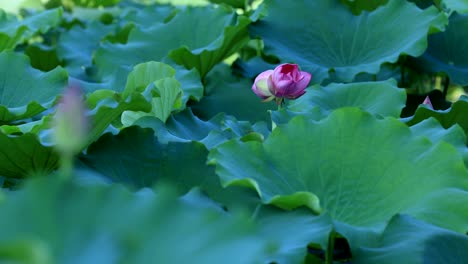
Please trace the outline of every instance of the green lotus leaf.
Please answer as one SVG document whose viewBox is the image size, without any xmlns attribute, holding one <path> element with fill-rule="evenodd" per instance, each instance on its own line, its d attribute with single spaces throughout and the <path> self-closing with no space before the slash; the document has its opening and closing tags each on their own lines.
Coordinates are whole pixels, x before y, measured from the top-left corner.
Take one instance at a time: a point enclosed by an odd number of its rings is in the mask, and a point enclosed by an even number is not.
<svg viewBox="0 0 468 264">
<path fill-rule="evenodd" d="M 422 200 L 415 206 L 405 211 L 404 213 L 410 214 L 420 219 L 425 219 L 426 222 L 463 234 L 468 231 L 468 222 L 465 220 L 468 219 L 468 191 L 457 189 L 446 189 L 434 193 Z M 430 200 L 439 202 L 430 204 Z"/>
<path fill-rule="evenodd" d="M 247 2 L 243 0 L 208 0 L 212 3 L 221 4 L 226 4 L 236 8 L 244 8 Z"/>
<path fill-rule="evenodd" d="M 0 92 L 2 95 L 0 99 L 0 124 L 3 124 L 30 117 L 40 113 L 50 107 L 57 96 L 67 84 L 68 80 L 68 75 L 66 71 L 59 66 L 50 72 L 43 72 L 35 69 L 30 66 L 28 56 L 17 53 L 8 51 L 0 53 L 0 67 L 4 69 L 9 69 L 0 72 Z"/>
<path fill-rule="evenodd" d="M 193 112 L 202 119 L 209 119 L 221 112 L 234 116 L 240 120 L 246 120 L 251 122 L 264 121 L 269 120 L 268 111 L 278 107 L 272 102 L 266 103 L 262 103 L 260 98 L 255 95 L 251 89 L 253 83 L 251 79 L 244 78 L 233 75 L 230 68 L 226 65 L 221 64 L 215 67 L 206 77 L 205 95 L 198 104 L 191 105 Z"/>
<path fill-rule="evenodd" d="M 163 4 L 169 4 L 177 6 L 204 6 L 209 4 L 209 1 L 207 0 L 156 0 L 156 3 Z"/>
<path fill-rule="evenodd" d="M 74 4 L 78 6 L 89 7 L 100 7 L 111 6 L 115 5 L 121 1 L 122 0 L 72 0 Z"/>
<path fill-rule="evenodd" d="M 263 72 L 267 70 L 274 69 L 277 65 L 266 62 L 262 57 L 257 56 L 253 58 L 252 58 L 247 61 L 245 61 L 238 59 L 234 62 L 233 66 L 234 68 L 234 72 L 238 73 L 243 76 L 245 77 L 254 79 L 256 76 Z"/>
<path fill-rule="evenodd" d="M 195 101 L 199 101 L 203 95 L 203 86 L 199 75 L 195 69 L 188 70 L 176 64 L 173 65 L 152 61 L 138 64 L 127 74 L 125 86 L 121 85 L 115 86 L 117 82 L 121 83 L 125 82 L 121 76 L 126 74 L 122 67 L 119 71 L 120 77 L 107 79 L 108 81 L 97 86 L 99 90 L 103 87 L 109 87 L 113 90 L 117 91 L 121 91 L 123 96 L 125 97 L 134 92 L 143 93 L 151 85 L 155 82 L 163 79 L 173 77 L 180 83 L 180 87 L 183 91 L 182 96 L 182 104 L 185 105 L 190 100 Z"/>
<path fill-rule="evenodd" d="M 41 136 L 41 132 L 50 128 L 51 128 L 53 120 L 53 114 L 49 114 L 44 116 L 39 120 L 28 122 L 22 124 L 16 125 L 4 125 L 0 126 L 0 130 L 6 135 L 19 135 L 28 133 L 32 133 Z M 40 141 L 44 145 L 48 145 L 46 144 L 48 143 Z"/>
<path fill-rule="evenodd" d="M 171 142 L 184 142 L 197 141 L 203 143 L 209 149 L 218 144 L 232 138 L 227 136 L 232 134 L 222 132 L 223 128 L 224 114 L 220 114 L 207 121 L 201 120 L 193 114 L 191 110 L 188 109 L 170 117 L 165 123 L 156 118 L 146 117 L 139 119 L 133 124 L 145 128 L 152 128 L 157 136 L 159 141 L 164 144 Z"/>
<path fill-rule="evenodd" d="M 72 26 L 75 23 L 77 18 L 82 24 L 91 23 L 95 21 L 101 21 L 102 23 L 109 24 L 114 21 L 114 18 L 117 18 L 122 13 L 123 9 L 117 6 L 112 6 L 95 8 L 91 8 L 75 6 L 68 10 L 70 13 L 66 12 L 66 17 L 72 24 L 66 27 Z M 58 6 L 62 6 L 60 3 Z M 51 1 L 48 2 L 51 3 Z"/>
<path fill-rule="evenodd" d="M 63 63 L 61 62 L 57 55 L 56 49 L 52 47 L 44 45 L 38 44 L 33 44 L 26 47 L 25 53 L 30 59 L 31 66 L 34 68 L 45 72 L 50 71 L 59 66 Z"/>
<path fill-rule="evenodd" d="M 57 8 L 36 13 L 21 20 L 19 20 L 14 16 L 7 14 L 2 10 L 0 8 L 0 51 L 14 49 L 19 44 L 29 39 L 38 33 L 46 33 L 50 28 L 58 26 L 61 21 L 63 12 L 61 8 Z"/>
<path fill-rule="evenodd" d="M 468 52 L 463 44 L 468 42 L 468 33 L 466 29 L 468 26 L 468 15 L 461 15 L 455 14 L 450 17 L 449 24 L 446 31 L 429 36 L 429 46 L 423 56 L 412 60 L 412 64 L 419 69 L 427 72 L 431 72 L 435 73 L 444 72 L 450 77 L 450 81 L 462 85 L 468 85 Z"/>
<path fill-rule="evenodd" d="M 309 210 L 301 209 L 288 212 L 270 207 L 263 206 L 255 213 L 255 221 L 260 225 L 260 235 L 273 242 L 272 251 L 269 261 L 275 263 L 302 263 L 307 253 L 307 246 L 312 243 L 320 246 L 321 249 L 326 250 L 328 245 L 329 236 L 332 231 L 332 222 L 327 214 L 316 216 L 311 215 Z"/>
<path fill-rule="evenodd" d="M 131 31 L 126 44 L 112 44 L 107 42 L 103 43 L 95 55 L 95 61 L 102 78 L 113 75 L 117 65 L 128 69 L 139 63 L 149 61 L 160 61 L 168 56 L 176 62 L 190 69 L 195 67 L 202 77 L 215 65 L 236 51 L 248 40 L 247 27 L 250 21 L 244 17 L 239 17 L 231 10 L 227 8 L 199 7 L 189 7 L 177 13 L 168 23 L 156 25 L 147 30 L 135 28 Z M 197 30 L 187 30 L 186 25 L 192 25 L 197 22 Z M 205 18 L 200 21 L 200 17 Z"/>
<path fill-rule="evenodd" d="M 468 248 L 468 236 L 452 232 L 426 223 L 412 218 L 407 215 L 396 215 L 389 223 L 381 237 L 378 244 L 373 247 L 365 248 L 360 249 L 353 257 L 353 262 L 361 263 L 365 264 L 376 263 L 388 264 L 393 263 L 400 263 L 403 259 L 406 263 L 423 264 L 436 264 L 440 263 L 461 264 L 465 262 L 468 258 L 468 254 L 466 248 Z"/>
<path fill-rule="evenodd" d="M 172 67 L 166 64 L 159 62 L 152 61 L 143 63 L 136 65 L 127 77 L 127 80 L 125 88 L 122 94 L 125 97 L 134 92 L 138 92 L 142 93 L 147 87 L 149 85 L 156 81 L 166 78 L 174 77 L 175 71 Z"/>
<path fill-rule="evenodd" d="M 468 2 L 463 0 L 442 0 L 446 7 L 452 11 L 455 11 L 460 14 L 467 14 L 468 12 Z"/>
<path fill-rule="evenodd" d="M 35 173 L 46 173 L 58 167 L 58 154 L 53 150 L 54 140 L 51 125 L 52 115 L 47 115 L 40 120 L 19 125 L 3 126 L 0 127 L 0 135 L 3 148 L 0 157 L 0 176 L 19 178 L 29 176 Z M 150 111 L 150 105 L 142 95 L 134 94 L 124 101 L 121 96 L 111 91 L 101 90 L 90 95 L 87 99 L 87 103 L 92 109 L 88 114 L 91 121 L 91 130 L 89 134 L 89 144 L 97 140 L 108 127 L 112 123 L 119 119 L 120 115 L 126 110 L 145 111 Z"/>
<path fill-rule="evenodd" d="M 135 194 L 117 185 L 103 186 L 90 185 L 84 186 L 73 183 L 62 183 L 55 178 L 47 180 L 36 180 L 28 183 L 21 191 L 8 194 L 0 205 L 0 223 L 5 229 L 0 239 L 0 254 L 3 262 L 14 263 L 29 258 L 34 263 L 71 263 L 153 263 L 257 263 L 261 261 L 266 242 L 256 236 L 256 229 L 250 221 L 237 215 L 227 215 L 211 209 L 192 204 L 176 199 L 168 187 L 162 187 L 157 190 L 157 194 L 150 192 Z M 179 246 L 182 240 L 184 244 L 183 249 Z"/>
<path fill-rule="evenodd" d="M 136 111 L 149 112 L 151 109 L 151 105 L 140 93 L 134 93 L 125 99 L 119 94 L 109 90 L 99 90 L 89 95 L 86 101 L 91 110 L 89 114 L 91 121 L 91 126 L 92 128 L 89 134 L 89 144 L 97 140 L 108 127 L 114 123 L 120 121 L 121 116 L 124 111 Z"/>
<path fill-rule="evenodd" d="M 377 116 L 384 117 L 390 116 L 395 117 L 400 117 L 401 109 L 405 106 L 406 96 L 406 92 L 402 89 L 398 88 L 394 80 L 386 80 L 388 81 L 355 83 L 345 84 L 331 84 L 325 87 L 314 86 L 306 90 L 306 94 L 295 100 L 289 101 L 287 108 L 280 111 L 288 113 L 292 117 L 301 113 L 314 112 L 317 107 L 324 118 L 332 111 L 344 107 L 358 107 Z M 283 113 L 273 113 L 273 115 L 280 115 Z"/>
<path fill-rule="evenodd" d="M 424 136 L 430 139 L 434 143 L 441 141 L 444 141 L 451 144 L 456 147 L 459 152 L 463 157 L 466 164 L 468 168 L 468 148 L 466 147 L 466 143 L 467 139 L 465 133 L 462 128 L 458 125 L 453 125 L 445 129 L 434 117 L 430 117 L 427 119 L 425 119 L 418 123 L 411 126 L 410 128 L 413 134 L 418 135 Z"/>
<path fill-rule="evenodd" d="M 75 24 L 72 28 L 60 34 L 57 44 L 57 54 L 60 59 L 63 60 L 64 66 L 68 71 L 71 76 L 85 80 L 91 79 L 92 78 L 86 75 L 86 68 L 92 66 L 92 55 L 99 47 L 100 41 L 114 30 L 115 30 L 115 26 L 111 25 L 105 25 L 98 21 L 93 21 L 83 25 L 79 24 Z"/>
<path fill-rule="evenodd" d="M 201 78 L 197 70 L 195 69 L 188 70 L 176 64 L 171 65 L 176 71 L 175 78 L 181 85 L 181 89 L 183 90 L 182 101 L 184 105 L 190 100 L 194 102 L 200 101 L 203 96 L 204 86 L 201 81 Z"/>
<path fill-rule="evenodd" d="M 115 5 L 121 1 L 122 0 L 51 0 L 47 2 L 46 7 L 51 8 L 49 7 L 54 7 L 63 6 L 67 8 L 71 9 L 75 7 L 96 8 L 100 8 L 107 7 Z"/>
<path fill-rule="evenodd" d="M 176 108 L 180 108 L 187 103 L 190 98 L 196 101 L 203 96 L 203 87 L 200 81 L 199 75 L 193 70 L 187 70 L 176 66 L 176 69 L 167 64 L 152 61 L 136 65 L 127 77 L 127 82 L 123 94 L 124 97 L 133 92 L 145 92 L 150 85 L 156 85 L 157 93 L 162 95 L 152 104 L 158 104 L 157 100 L 159 100 L 163 98 L 174 101 Z M 128 120 L 134 121 L 142 116 L 137 115 Z M 168 109 L 166 111 L 172 110 L 172 105 L 167 105 Z M 163 82 L 160 81 L 164 79 L 168 79 Z M 165 120 L 168 118 L 166 117 L 161 120 Z M 155 84 L 158 82 L 159 86 Z M 165 92 L 162 90 L 168 90 Z M 179 93 L 182 97 L 180 98 Z"/>
<path fill-rule="evenodd" d="M 144 117 L 137 120 L 134 124 L 145 128 L 152 128 L 155 132 L 158 138 L 159 142 L 166 144 L 169 142 L 186 142 L 197 141 L 204 144 L 208 150 L 232 138 L 243 138 L 247 136 L 257 135 L 262 139 L 268 135 L 269 133 L 265 123 L 259 123 L 252 126 L 249 122 L 241 121 L 237 121 L 233 116 L 227 116 L 222 113 L 217 115 L 208 121 L 204 121 L 195 116 L 189 108 L 170 117 L 165 123 L 156 118 L 148 117 Z"/>
<path fill-rule="evenodd" d="M 354 14 L 358 15 L 363 11 L 372 11 L 383 5 L 387 4 L 388 0 L 378 0 L 374 1 L 360 0 L 341 0 L 341 4 L 342 3 L 346 5 L 351 9 Z"/>
<path fill-rule="evenodd" d="M 391 79 L 393 79 L 397 81 L 397 83 L 401 83 L 401 67 L 397 64 L 386 63 L 382 65 L 381 64 L 380 70 L 377 74 L 361 73 L 355 76 L 353 82 L 366 82 L 385 81 Z"/>
<path fill-rule="evenodd" d="M 273 54 L 279 57 L 281 61 L 298 63 L 303 70 L 313 73 L 312 83 L 320 83 L 329 76 L 329 72 L 333 71 L 337 79 L 344 81 L 352 81 L 355 75 L 362 72 L 374 74 L 378 72 L 381 64 L 388 62 L 396 62 L 400 54 L 407 54 L 413 56 L 420 56 L 427 47 L 427 33 L 433 31 L 442 30 L 447 22 L 447 17 L 434 7 L 423 10 L 418 9 L 415 5 L 402 0 L 388 1 L 387 5 L 381 7 L 371 13 L 365 12 L 358 16 L 353 15 L 349 9 L 337 0 L 299 1 L 289 1 L 272 0 L 264 2 L 268 15 L 250 28 L 252 35 L 261 37 L 265 44 L 265 51 L 269 54 Z M 334 18 L 334 22 L 330 24 L 330 17 Z"/>
<path fill-rule="evenodd" d="M 18 14 L 21 9 L 26 8 L 39 10 L 43 10 L 44 8 L 43 4 L 42 4 L 41 0 L 19 0 L 17 1 L 2 1 L 1 9 L 3 9 L 3 10 L 11 13 Z"/>
<path fill-rule="evenodd" d="M 461 97 L 458 101 L 452 104 L 451 108 L 444 110 L 432 110 L 426 107 L 421 106 L 416 110 L 415 115 L 407 120 L 407 124 L 410 126 L 414 125 L 428 118 L 432 117 L 436 119 L 441 123 L 444 128 L 449 128 L 454 125 L 457 124 L 462 128 L 468 137 L 468 119 L 466 118 L 466 114 L 468 110 L 468 97 L 464 96 L 466 97 Z"/>
<path fill-rule="evenodd" d="M 125 8 L 120 16 L 122 23 L 130 23 L 137 26 L 139 28 L 150 28 L 161 23 L 165 23 L 169 21 L 177 11 L 175 7 L 167 5 L 148 5 L 150 6 L 131 8 Z M 151 23 L 148 22 L 151 21 Z"/>
<path fill-rule="evenodd" d="M 149 113 L 140 111 L 137 112 L 133 111 L 126 111 L 122 116 L 122 122 L 124 126 L 128 126 L 132 124 L 132 122 L 128 122 L 129 120 L 133 121 L 138 119 L 144 116 L 153 116 L 165 122 L 172 112 L 177 110 L 181 110 L 183 106 L 181 98 L 182 96 L 182 91 L 180 87 L 180 83 L 174 78 L 164 78 L 153 83 L 155 89 L 150 89 L 152 110 Z"/>
<path fill-rule="evenodd" d="M 38 174 L 47 173 L 57 168 L 59 157 L 52 147 L 42 145 L 36 133 L 27 133 L 20 135 L 9 135 L 4 133 L 3 129 L 0 129 L 0 143 L 2 147 L 0 150 L 0 175 L 4 177 L 13 178 L 22 178 Z"/>
<path fill-rule="evenodd" d="M 412 208 L 423 199 L 442 190 L 466 190 L 468 186 L 468 173 L 458 152 L 453 146 L 445 142 L 432 143 L 427 138 L 412 134 L 411 130 L 397 119 L 389 118 L 378 120 L 372 115 L 355 108 L 341 108 L 333 112 L 326 118 L 319 121 L 312 121 L 305 116 L 296 116 L 285 126 L 276 127 L 263 144 L 258 142 L 243 142 L 231 140 L 211 150 L 208 159 L 210 164 L 216 165 L 216 171 L 224 186 L 239 185 L 256 189 L 264 203 L 277 205 L 288 210 L 303 205 L 317 212 L 327 212 L 335 223 L 341 223 L 335 230 L 346 237 L 358 235 L 361 227 L 365 232 L 371 228 L 379 228 L 393 215 L 406 209 Z M 440 196 L 438 200 L 430 199 L 426 200 L 428 210 L 446 199 Z M 288 204 L 275 204 L 277 197 L 291 198 Z M 349 240 L 358 246 L 362 236 Z M 309 199 L 314 197 L 320 200 L 319 206 Z M 298 193 L 308 193 L 310 196 L 297 196 Z M 449 226 L 452 219 L 446 218 Z"/>
<path fill-rule="evenodd" d="M 177 187 L 178 191 L 183 192 L 187 192 L 195 186 L 200 186 L 210 177 L 215 178 L 212 168 L 207 166 L 205 163 L 208 152 L 206 148 L 201 143 L 195 142 L 179 143 L 181 142 L 171 142 L 167 144 L 161 144 L 155 136 L 153 129 L 145 129 L 135 126 L 123 129 L 118 135 L 113 135 L 109 133 L 105 134 L 97 141 L 89 146 L 86 155 L 81 156 L 80 160 L 86 165 L 114 182 L 123 183 L 133 188 L 138 189 L 144 187 L 152 186 L 159 182 L 168 182 Z"/>
</svg>

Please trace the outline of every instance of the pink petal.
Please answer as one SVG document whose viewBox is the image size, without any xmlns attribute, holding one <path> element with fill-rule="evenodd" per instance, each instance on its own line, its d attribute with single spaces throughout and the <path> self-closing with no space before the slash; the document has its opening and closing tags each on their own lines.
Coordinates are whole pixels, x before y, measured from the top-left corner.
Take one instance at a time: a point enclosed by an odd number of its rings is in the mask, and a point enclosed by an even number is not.
<svg viewBox="0 0 468 264">
<path fill-rule="evenodd" d="M 256 77 L 253 85 L 252 86 L 252 91 L 258 96 L 263 99 L 264 99 L 268 98 L 272 96 L 272 94 L 269 90 L 269 86 L 268 81 L 270 77 L 273 72 L 273 70 L 268 70 L 261 73 Z M 268 87 L 263 87 L 266 86 Z"/>
<path fill-rule="evenodd" d="M 429 97 L 430 96 L 426 96 L 426 97 L 422 104 L 426 105 L 431 109 L 433 109 L 433 106 Z"/>
<path fill-rule="evenodd" d="M 305 89 L 303 90 L 297 90 L 293 92 L 288 94 L 286 97 L 286 98 L 291 99 L 295 99 L 305 94 L 306 93 Z"/>
<path fill-rule="evenodd" d="M 275 90 L 273 94 L 278 97 L 283 97 L 289 93 L 291 89 L 294 89 L 295 85 L 294 81 L 292 80 L 282 80 L 274 84 L 274 86 Z"/>
<path fill-rule="evenodd" d="M 307 72 L 302 71 L 300 72 L 301 76 L 301 79 L 296 83 L 297 87 L 302 88 L 300 89 L 305 89 L 309 84 L 311 80 L 312 76 L 311 74 Z"/>
<path fill-rule="evenodd" d="M 272 75 L 274 71 L 272 70 L 269 70 L 265 71 L 259 74 L 255 79 L 254 83 L 255 83 L 259 80 L 262 79 L 266 79 L 270 77 L 270 75 Z"/>
<path fill-rule="evenodd" d="M 287 79 L 290 80 L 292 76 L 291 75 L 290 73 L 298 70 L 298 66 L 294 64 L 281 64 L 275 68 L 273 73 L 272 75 L 273 83 L 275 83 L 281 80 Z"/>
</svg>

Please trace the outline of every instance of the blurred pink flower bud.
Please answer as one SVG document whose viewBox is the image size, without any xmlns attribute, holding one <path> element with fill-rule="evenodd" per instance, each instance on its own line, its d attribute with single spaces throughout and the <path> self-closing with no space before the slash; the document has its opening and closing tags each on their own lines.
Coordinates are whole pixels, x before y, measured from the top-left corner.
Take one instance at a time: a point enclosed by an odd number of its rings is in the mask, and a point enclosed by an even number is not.
<svg viewBox="0 0 468 264">
<path fill-rule="evenodd" d="M 431 109 L 433 109 L 433 107 L 430 99 L 429 96 L 426 96 L 426 97 L 422 104 L 426 105 Z"/>
<path fill-rule="evenodd" d="M 253 92 L 258 96 L 266 101 L 269 101 L 275 98 L 280 98 L 295 99 L 303 95 L 312 77 L 310 73 L 302 71 L 300 71 L 297 64 L 281 64 L 274 69 L 263 72 L 257 76 L 252 87 Z"/>
<path fill-rule="evenodd" d="M 61 152 L 72 153 L 77 153 L 83 148 L 87 140 L 89 127 L 88 124 L 88 120 L 85 114 L 86 108 L 83 99 L 83 95 L 79 87 L 75 86 L 70 86 L 65 90 L 62 98 L 57 107 L 57 110 L 55 114 L 54 122 L 56 146 Z"/>
</svg>

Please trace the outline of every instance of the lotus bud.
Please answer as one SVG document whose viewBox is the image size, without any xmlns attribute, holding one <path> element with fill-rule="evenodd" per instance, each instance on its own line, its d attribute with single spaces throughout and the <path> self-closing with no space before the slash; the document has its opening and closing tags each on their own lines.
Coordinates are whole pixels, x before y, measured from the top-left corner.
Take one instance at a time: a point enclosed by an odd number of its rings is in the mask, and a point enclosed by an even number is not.
<svg viewBox="0 0 468 264">
<path fill-rule="evenodd" d="M 297 64 L 281 64 L 274 69 L 263 72 L 257 76 L 252 87 L 254 93 L 265 101 L 269 101 L 273 99 L 277 99 L 277 102 L 282 100 L 284 98 L 291 99 L 295 99 L 305 94 L 305 90 L 309 83 L 312 77 L 310 73 L 304 71 L 300 71 Z"/>
<path fill-rule="evenodd" d="M 61 152 L 68 155 L 72 155 L 80 152 L 87 142 L 88 136 L 88 120 L 85 114 L 86 108 L 83 99 L 83 95 L 79 87 L 75 86 L 71 86 L 66 89 L 57 107 L 54 122 L 56 147 Z"/>
<path fill-rule="evenodd" d="M 433 106 L 429 97 L 430 96 L 426 96 L 426 97 L 422 104 L 426 105 L 431 109 L 433 109 Z"/>
</svg>

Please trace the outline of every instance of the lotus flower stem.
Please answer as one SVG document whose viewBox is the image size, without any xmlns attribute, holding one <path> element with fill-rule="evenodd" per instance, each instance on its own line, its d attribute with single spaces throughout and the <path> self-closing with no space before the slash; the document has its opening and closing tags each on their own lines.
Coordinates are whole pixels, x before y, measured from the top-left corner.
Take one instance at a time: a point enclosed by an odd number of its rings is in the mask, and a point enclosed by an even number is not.
<svg viewBox="0 0 468 264">
<path fill-rule="evenodd" d="M 446 99 L 450 83 L 450 79 L 449 76 L 446 76 L 445 79 L 443 91 L 443 98 Z"/>
<path fill-rule="evenodd" d="M 83 92 L 76 86 L 71 86 L 66 88 L 60 102 L 57 107 L 57 110 L 54 117 L 54 132 L 56 144 L 55 148 L 60 155 L 60 165 L 59 172 L 60 176 L 66 179 L 71 177 L 73 172 L 73 164 L 74 156 L 80 152 L 86 145 L 88 138 L 88 120 L 86 116 L 86 107 L 83 98 Z"/>
<path fill-rule="evenodd" d="M 69 179 L 72 177 L 73 171 L 73 162 L 74 156 L 72 153 L 71 155 L 64 153 L 62 153 L 60 157 L 60 161 L 59 174 L 60 178 L 65 179 L 63 180 Z"/>
<path fill-rule="evenodd" d="M 277 98 L 275 99 L 277 106 L 278 104 L 278 110 L 282 109 L 283 107 L 284 102 L 284 98 Z"/>
</svg>

